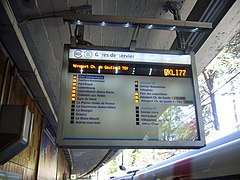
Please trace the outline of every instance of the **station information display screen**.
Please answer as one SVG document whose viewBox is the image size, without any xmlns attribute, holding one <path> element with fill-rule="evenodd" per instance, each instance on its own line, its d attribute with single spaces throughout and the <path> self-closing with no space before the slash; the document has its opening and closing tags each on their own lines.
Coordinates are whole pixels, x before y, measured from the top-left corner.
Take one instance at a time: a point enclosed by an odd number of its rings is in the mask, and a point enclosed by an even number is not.
<svg viewBox="0 0 240 180">
<path fill-rule="evenodd" d="M 205 145 L 198 89 L 196 77 L 196 73 L 193 55 L 179 54 L 169 51 L 168 53 L 154 52 L 130 52 L 117 50 L 89 49 L 74 49 L 66 48 L 66 52 L 64 60 L 62 76 L 60 108 L 57 139 L 58 145 L 68 147 L 105 148 L 199 148 Z"/>
</svg>

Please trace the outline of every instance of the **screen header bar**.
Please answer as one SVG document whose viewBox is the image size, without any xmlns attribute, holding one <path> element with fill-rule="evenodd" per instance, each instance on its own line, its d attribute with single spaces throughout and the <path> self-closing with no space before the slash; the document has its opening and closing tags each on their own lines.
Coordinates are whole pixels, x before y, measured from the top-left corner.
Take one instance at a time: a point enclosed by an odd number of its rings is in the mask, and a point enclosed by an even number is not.
<svg viewBox="0 0 240 180">
<path fill-rule="evenodd" d="M 98 60 L 122 62 L 144 62 L 156 63 L 177 64 L 185 64 L 190 65 L 191 63 L 191 59 L 190 55 L 183 55 L 156 53 L 135 52 L 114 51 L 99 50 L 87 49 L 69 49 L 69 59 L 80 60 L 82 59 L 87 60 Z"/>
</svg>

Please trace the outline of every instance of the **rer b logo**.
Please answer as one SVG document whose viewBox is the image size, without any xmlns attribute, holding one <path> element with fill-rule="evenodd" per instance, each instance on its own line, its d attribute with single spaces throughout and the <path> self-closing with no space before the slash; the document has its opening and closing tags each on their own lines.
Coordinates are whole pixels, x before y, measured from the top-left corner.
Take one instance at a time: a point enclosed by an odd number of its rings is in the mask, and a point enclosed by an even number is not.
<svg viewBox="0 0 240 180">
<path fill-rule="evenodd" d="M 82 56 L 82 51 L 80 50 L 75 50 L 74 52 L 74 56 L 77 58 L 81 58 Z"/>
</svg>

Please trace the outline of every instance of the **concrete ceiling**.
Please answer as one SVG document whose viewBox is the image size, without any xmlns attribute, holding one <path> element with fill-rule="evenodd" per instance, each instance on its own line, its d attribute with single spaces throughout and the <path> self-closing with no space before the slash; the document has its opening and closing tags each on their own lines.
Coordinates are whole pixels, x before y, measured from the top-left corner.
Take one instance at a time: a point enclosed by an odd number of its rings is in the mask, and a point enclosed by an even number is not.
<svg viewBox="0 0 240 180">
<path fill-rule="evenodd" d="M 17 36 L 21 33 L 24 41 L 26 42 L 26 47 L 29 51 L 36 67 L 50 101 L 52 107 L 51 111 L 57 114 L 58 110 L 60 90 L 60 81 L 63 56 L 63 46 L 70 43 L 70 32 L 68 24 L 63 22 L 63 13 L 75 13 L 78 6 L 82 6 L 80 13 L 86 14 L 109 15 L 126 16 L 144 18 L 170 19 L 173 20 L 173 15 L 170 11 L 166 11 L 166 6 L 167 0 L 163 0 L 159 1 L 155 0 L 98 0 L 22 0 L 20 1 L 9 1 L 9 3 L 2 2 L 3 6 L 6 6 L 13 11 L 12 18 L 16 18 L 17 25 L 13 30 L 18 31 Z M 184 1 L 176 1 L 181 7 L 179 11 L 182 20 L 192 20 L 213 23 L 213 31 L 201 34 L 195 34 L 185 33 L 184 36 L 196 53 L 197 67 L 199 73 L 236 32 L 239 31 L 239 1 L 236 2 L 232 0 L 228 1 L 210 0 L 203 1 L 191 0 Z M 84 27 L 83 39 L 97 46 L 125 47 L 129 47 L 133 35 L 134 29 L 129 28 L 92 26 L 88 25 Z M 102 150 L 92 149 L 64 149 L 65 152 L 71 166 L 72 173 L 81 174 L 87 173 L 95 169 L 98 165 L 100 166 L 116 154 L 117 150 L 101 149 Z M 176 37 L 176 33 L 173 31 L 153 30 L 141 29 L 136 39 L 137 43 L 136 48 L 169 50 L 170 49 L 178 49 Z M 49 120 L 49 126 L 55 134 L 57 118 L 53 117 L 54 120 Z M 9 47 L 5 38 L 1 32 L 1 40 L 5 42 L 5 47 Z M 38 102 L 45 112 L 44 103 Z M 71 25 L 72 33 L 74 33 L 75 25 Z M 226 22 L 230 23 L 227 30 Z M 209 48 L 212 48 L 210 53 Z"/>
</svg>

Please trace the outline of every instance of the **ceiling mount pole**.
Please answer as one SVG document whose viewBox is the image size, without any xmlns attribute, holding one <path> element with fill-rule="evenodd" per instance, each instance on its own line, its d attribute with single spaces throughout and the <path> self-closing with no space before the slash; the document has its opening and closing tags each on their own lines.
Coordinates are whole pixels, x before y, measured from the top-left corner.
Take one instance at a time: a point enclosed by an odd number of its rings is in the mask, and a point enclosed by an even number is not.
<svg viewBox="0 0 240 180">
<path fill-rule="evenodd" d="M 140 30 L 140 26 L 136 26 L 138 27 L 135 27 L 133 33 L 132 38 L 130 42 L 129 50 L 131 51 L 135 51 L 137 40 L 136 40 L 138 36 Z"/>
<path fill-rule="evenodd" d="M 180 14 L 179 12 L 179 8 L 180 10 L 182 6 L 182 2 L 169 2 L 168 0 L 166 7 L 167 12 L 169 10 L 173 15 L 174 16 L 174 20 L 181 20 Z M 177 40 L 178 42 L 178 46 L 180 50 L 185 50 L 186 46 L 186 43 L 185 38 L 183 34 L 184 33 L 180 31 L 176 31 Z"/>
<path fill-rule="evenodd" d="M 73 36 L 71 31 L 71 46 L 77 47 L 75 46 L 78 45 L 93 45 L 89 42 L 84 40 L 84 25 L 81 24 L 81 21 L 78 25 L 77 23 L 74 31 L 74 35 Z M 84 15 L 82 14 L 87 15 L 92 14 L 92 6 L 90 5 L 84 5 L 80 6 L 71 8 L 72 11 L 75 11 L 76 15 L 77 14 Z"/>
</svg>

